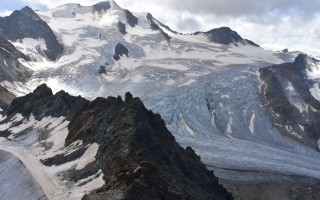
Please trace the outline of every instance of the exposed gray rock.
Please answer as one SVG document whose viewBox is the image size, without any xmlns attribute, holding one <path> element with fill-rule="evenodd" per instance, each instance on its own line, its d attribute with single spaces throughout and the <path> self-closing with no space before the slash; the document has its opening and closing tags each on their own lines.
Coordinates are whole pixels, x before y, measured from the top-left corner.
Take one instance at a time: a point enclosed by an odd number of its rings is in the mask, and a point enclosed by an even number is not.
<svg viewBox="0 0 320 200">
<path fill-rule="evenodd" d="M 29 62 L 30 58 L 19 51 L 9 42 L 6 36 L 1 33 L 0 34 L 0 81 L 7 81 L 11 82 L 18 81 L 22 81 L 22 82 L 31 77 L 31 70 L 30 70 L 21 64 L 17 59 L 21 58 L 25 60 Z"/>
<path fill-rule="evenodd" d="M 320 102 L 315 99 L 309 91 L 309 87 L 311 87 L 312 82 L 309 81 L 305 75 L 305 70 L 307 70 L 309 66 L 307 62 L 308 59 L 306 55 L 300 54 L 293 63 L 286 63 L 278 65 L 273 65 L 269 67 L 260 69 L 261 78 L 265 82 L 265 86 L 263 88 L 262 94 L 264 94 L 265 104 L 270 110 L 270 115 L 282 132 L 288 136 L 317 150 L 319 150 L 318 143 L 317 143 L 320 137 Z M 307 109 L 304 111 L 299 110 L 299 107 L 305 107 L 302 105 L 307 105 Z M 300 137 L 296 137 L 298 133 Z M 275 117 L 274 111 L 277 115 Z"/>
<path fill-rule="evenodd" d="M 236 44 L 234 45 L 241 44 L 245 45 L 247 44 L 258 47 L 260 46 L 258 45 L 253 42 L 249 40 L 244 39 L 236 32 L 232 30 L 228 27 L 222 27 L 220 28 L 212 29 L 212 30 L 205 32 L 197 32 L 193 34 L 204 34 L 208 37 L 211 42 L 215 42 L 215 43 L 227 45 L 232 44 Z"/>
<path fill-rule="evenodd" d="M 96 11 L 100 13 L 105 12 L 109 9 L 111 8 L 110 2 L 108 1 L 104 1 L 106 2 L 101 2 L 94 5 L 93 6 L 93 10 Z"/>
<path fill-rule="evenodd" d="M 119 43 L 118 43 L 115 48 L 115 54 L 113 56 L 114 59 L 118 61 L 120 58 L 120 56 L 126 55 L 127 57 L 129 56 L 129 52 L 128 50 L 123 44 Z"/>
<path fill-rule="evenodd" d="M 138 18 L 133 15 L 130 11 L 125 9 L 124 12 L 125 10 L 126 18 L 127 18 L 127 22 L 131 27 L 135 27 L 138 23 Z"/>
<path fill-rule="evenodd" d="M 118 24 L 118 26 L 120 33 L 124 35 L 127 34 L 126 29 L 126 25 L 119 21 Z"/>
<path fill-rule="evenodd" d="M 47 50 L 44 50 L 45 55 L 51 60 L 56 60 L 63 51 L 63 47 L 58 41 L 56 37 L 50 27 L 29 7 L 26 7 L 21 10 L 15 11 L 9 16 L 0 18 L 0 27 L 2 31 L 11 41 L 15 41 L 19 39 L 30 38 L 38 39 L 42 38 L 46 41 Z"/>
<path fill-rule="evenodd" d="M 12 101 L 15 97 L 12 93 L 10 93 L 7 89 L 0 85 L 0 106 L 2 109 L 6 108 L 10 105 Z"/>
<path fill-rule="evenodd" d="M 160 26 L 155 23 L 155 19 L 153 17 L 149 12 L 146 17 L 147 19 L 150 23 L 150 25 L 152 30 L 156 30 L 160 32 L 168 42 L 171 40 L 171 37 L 159 27 Z"/>
</svg>

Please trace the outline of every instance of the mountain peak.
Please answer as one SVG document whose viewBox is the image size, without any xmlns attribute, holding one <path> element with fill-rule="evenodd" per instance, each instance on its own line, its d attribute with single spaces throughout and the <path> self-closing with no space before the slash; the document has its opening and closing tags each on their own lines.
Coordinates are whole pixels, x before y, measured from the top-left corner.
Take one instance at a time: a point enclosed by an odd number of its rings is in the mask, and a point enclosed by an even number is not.
<svg viewBox="0 0 320 200">
<path fill-rule="evenodd" d="M 100 2 L 92 6 L 94 11 L 103 12 L 104 10 L 104 12 L 109 9 L 111 8 L 110 1 L 102 1 L 104 2 Z"/>
<path fill-rule="evenodd" d="M 239 45 L 237 44 L 247 45 L 247 44 L 258 47 L 260 46 L 258 45 L 253 42 L 249 40 L 244 39 L 235 31 L 228 27 L 221 27 L 219 28 L 215 28 L 210 30 L 206 32 L 197 32 L 194 34 L 199 34 L 201 33 L 207 36 L 210 41 L 213 42 L 220 44 L 228 45 L 230 44 Z"/>
<path fill-rule="evenodd" d="M 51 60 L 56 60 L 63 51 L 63 46 L 58 42 L 57 38 L 51 29 L 46 22 L 41 19 L 30 7 L 26 6 L 20 10 L 13 12 L 10 16 L 6 17 L 0 17 L 0 29 L 2 29 L 3 34 L 7 36 L 11 41 L 16 42 L 17 40 L 21 40 L 26 38 L 31 39 L 39 40 L 40 39 L 44 39 L 46 48 L 41 51 L 39 50 L 38 54 L 44 54 Z"/>
</svg>

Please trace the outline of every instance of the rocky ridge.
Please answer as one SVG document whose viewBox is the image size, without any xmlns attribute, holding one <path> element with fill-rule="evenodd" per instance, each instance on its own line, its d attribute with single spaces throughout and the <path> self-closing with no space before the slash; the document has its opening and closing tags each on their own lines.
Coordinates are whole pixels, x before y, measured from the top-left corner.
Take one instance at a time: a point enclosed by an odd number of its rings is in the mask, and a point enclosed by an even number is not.
<svg viewBox="0 0 320 200">
<path fill-rule="evenodd" d="M 125 96 L 125 101 L 120 97 L 97 98 L 93 101 L 89 101 L 79 96 L 75 97 L 62 91 L 53 95 L 51 89 L 44 85 L 40 85 L 33 93 L 14 99 L 7 112 L 7 116 L 13 116 L 17 113 L 21 113 L 25 117 L 33 115 L 38 121 L 47 116 L 59 117 L 64 115 L 70 122 L 68 126 L 69 133 L 65 141 L 65 147 L 78 140 L 82 140 L 84 144 L 98 143 L 99 147 L 96 160 L 80 170 L 73 170 L 63 174 L 68 181 L 75 181 L 94 174 L 101 168 L 104 175 L 105 186 L 92 192 L 83 197 L 83 199 L 208 199 L 233 199 L 231 194 L 218 183 L 218 179 L 209 171 L 190 147 L 184 149 L 180 147 L 166 127 L 164 122 L 159 115 L 147 110 L 139 98 L 134 98 L 129 92 Z M 84 153 L 78 152 L 67 155 L 58 155 L 42 161 L 46 166 L 57 165 L 74 160 Z"/>
<path fill-rule="evenodd" d="M 236 46 L 240 44 L 245 45 L 251 45 L 257 47 L 259 47 L 260 46 L 251 41 L 246 39 L 244 39 L 235 31 L 234 31 L 228 27 L 220 27 L 222 28 L 218 28 L 212 29 L 206 32 L 198 32 L 194 33 L 195 35 L 202 34 L 206 35 L 211 42 L 215 42 L 215 43 L 227 45 L 232 44 L 236 45 Z"/>
<path fill-rule="evenodd" d="M 319 151 L 320 125 L 320 102 L 314 97 L 309 89 L 313 87 L 314 81 L 308 79 L 306 75 L 306 70 L 311 70 L 308 62 L 309 58 L 308 55 L 300 54 L 293 63 L 286 63 L 278 65 L 273 65 L 269 67 L 260 69 L 260 75 L 264 83 L 262 87 L 262 98 L 272 117 L 275 122 L 275 125 L 286 135 Z"/>
</svg>

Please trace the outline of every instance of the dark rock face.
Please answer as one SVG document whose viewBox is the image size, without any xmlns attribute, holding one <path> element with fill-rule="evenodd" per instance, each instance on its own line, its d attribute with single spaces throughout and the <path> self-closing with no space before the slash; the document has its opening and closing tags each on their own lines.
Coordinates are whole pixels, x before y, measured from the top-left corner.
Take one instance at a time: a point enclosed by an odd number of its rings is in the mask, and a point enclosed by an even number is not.
<svg viewBox="0 0 320 200">
<path fill-rule="evenodd" d="M 202 33 L 209 37 L 208 38 L 211 42 L 215 42 L 215 43 L 227 45 L 231 44 L 235 44 L 235 45 L 239 44 L 243 44 L 243 45 L 247 44 L 258 47 L 260 46 L 258 45 L 253 42 L 249 40 L 244 39 L 236 32 L 232 30 L 228 27 L 222 27 L 220 28 L 212 29 L 212 30 Z M 203 32 L 196 32 L 196 35 L 201 33 Z"/>
<path fill-rule="evenodd" d="M 1 33 L 0 34 L 0 81 L 7 81 L 11 82 L 16 81 L 23 81 L 30 77 L 31 75 L 31 71 L 25 67 L 19 62 L 18 61 L 19 57 L 27 61 L 30 61 L 30 58 L 19 51 L 9 42 L 6 36 Z"/>
<path fill-rule="evenodd" d="M 149 12 L 146 17 L 147 19 L 150 23 L 151 28 L 152 30 L 156 30 L 160 32 L 168 42 L 171 40 L 171 37 L 165 32 L 155 23 L 155 19 L 153 17 Z"/>
<path fill-rule="evenodd" d="M 30 58 L 22 53 L 23 52 L 18 51 L 13 44 L 9 42 L 7 37 L 1 33 L 0 34 L 0 46 L 1 50 L 6 50 L 6 52 L 12 56 L 17 59 L 20 58 L 21 58 L 27 61 L 30 61 Z"/>
<path fill-rule="evenodd" d="M 122 44 L 120 43 L 118 43 L 115 48 L 115 55 L 114 53 L 113 57 L 117 62 L 120 58 L 120 56 L 126 55 L 127 57 L 129 56 L 129 52 L 127 48 Z"/>
<path fill-rule="evenodd" d="M 138 18 L 133 15 L 130 11 L 125 9 L 124 12 L 125 10 L 126 18 L 127 18 L 127 22 L 131 27 L 135 27 L 138 23 Z"/>
<path fill-rule="evenodd" d="M 110 2 L 108 1 L 104 2 L 101 2 L 94 5 L 93 6 L 93 10 L 98 12 L 100 13 L 105 12 L 109 9 L 111 8 Z"/>
<path fill-rule="evenodd" d="M 15 97 L 15 96 L 11 93 L 5 88 L 0 85 L 0 107 L 3 109 L 7 108 Z"/>
<path fill-rule="evenodd" d="M 80 97 L 73 97 L 63 92 L 52 95 L 51 89 L 42 84 L 32 93 L 26 96 L 15 99 L 8 110 L 9 115 L 20 111 L 25 117 L 33 113 L 38 120 L 47 115 L 56 116 L 66 116 L 70 122 L 68 126 L 69 132 L 65 142 L 66 146 L 80 139 L 84 145 L 96 142 L 99 146 L 95 161 L 79 171 L 75 170 L 66 176 L 73 180 L 79 179 L 96 173 L 99 168 L 103 171 L 105 183 L 103 187 L 85 195 L 82 199 L 210 199 L 233 199 L 232 195 L 218 183 L 218 179 L 205 166 L 191 148 L 184 149 L 180 147 L 166 127 L 164 122 L 159 115 L 147 110 L 139 98 L 135 98 L 128 92 L 124 101 L 119 97 L 98 98 L 93 101 L 88 101 Z M 65 158 L 61 155 L 53 159 L 45 161 L 49 165 L 61 163 Z M 74 154 L 80 154 L 84 152 L 78 152 Z"/>
<path fill-rule="evenodd" d="M 56 60 L 63 51 L 63 46 L 59 44 L 58 40 L 49 26 L 29 7 L 26 7 L 18 11 L 14 11 L 10 16 L 6 17 L 0 17 L 0 27 L 4 35 L 6 35 L 10 40 L 15 41 L 19 39 L 30 38 L 38 39 L 42 38 L 45 40 L 47 48 L 43 53 L 51 60 Z"/>
<path fill-rule="evenodd" d="M 293 63 L 286 63 L 278 65 L 273 65 L 266 68 L 260 69 L 260 73 L 261 79 L 265 82 L 265 86 L 262 87 L 262 99 L 265 99 L 264 104 L 270 109 L 270 113 L 274 112 L 278 114 L 278 117 L 272 117 L 275 122 L 285 135 L 289 136 L 298 141 L 319 150 L 317 142 L 320 137 L 320 103 L 310 93 L 309 88 L 313 83 L 309 80 L 306 79 L 305 70 L 308 69 L 307 56 L 302 54 L 297 57 Z M 296 104 L 307 105 L 307 110 L 302 112 L 292 103 L 293 100 Z M 300 138 L 292 135 L 295 133 L 298 134 L 302 137 Z M 285 126 L 290 127 L 288 131 Z M 287 84 L 290 83 L 291 87 Z"/>
<path fill-rule="evenodd" d="M 121 34 L 125 35 L 127 33 L 126 30 L 126 25 L 119 21 L 118 23 L 118 27 Z"/>
</svg>

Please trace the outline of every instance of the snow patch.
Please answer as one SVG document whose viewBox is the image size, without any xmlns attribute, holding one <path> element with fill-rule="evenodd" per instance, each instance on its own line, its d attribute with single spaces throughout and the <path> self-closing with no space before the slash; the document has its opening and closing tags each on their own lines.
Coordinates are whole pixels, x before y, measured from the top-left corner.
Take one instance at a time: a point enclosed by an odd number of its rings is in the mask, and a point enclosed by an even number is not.
<svg viewBox="0 0 320 200">
<path fill-rule="evenodd" d="M 16 41 L 12 42 L 18 50 L 19 50 L 25 54 L 30 56 L 33 60 L 40 61 L 47 60 L 43 57 L 44 53 L 43 52 L 47 50 L 47 48 L 46 41 L 42 38 L 36 38 L 38 39 L 30 38 L 23 38 L 25 39 L 20 39 Z M 40 55 L 39 54 L 39 53 L 43 55 L 42 56 Z"/>
<path fill-rule="evenodd" d="M 232 132 L 232 125 L 233 121 L 232 123 L 232 116 L 231 118 L 230 116 L 229 121 L 226 128 L 226 135 L 229 137 L 233 137 L 231 136 Z"/>
<path fill-rule="evenodd" d="M 8 67 L 9 67 L 5 59 L 4 60 L 4 64 Z"/>
<path fill-rule="evenodd" d="M 178 127 L 185 132 L 190 134 L 191 136 L 195 137 L 196 135 L 194 131 L 187 125 L 183 118 L 181 112 L 179 115 Z"/>
<path fill-rule="evenodd" d="M 105 182 L 103 179 L 104 174 L 103 174 L 101 169 L 99 169 L 98 173 L 95 175 L 88 177 L 85 179 L 81 180 L 77 183 L 75 184 L 78 185 L 74 188 L 72 188 L 72 189 L 68 195 L 68 199 L 74 200 L 78 199 L 82 199 L 82 197 L 95 189 L 102 187 L 105 183 Z M 83 183 L 87 183 L 85 184 L 83 186 Z"/>
<path fill-rule="evenodd" d="M 57 166 L 46 167 L 39 160 L 49 158 L 59 154 L 69 154 L 77 150 L 82 145 L 82 141 L 77 141 L 66 147 L 64 147 L 65 139 L 68 133 L 68 129 L 67 127 L 69 123 L 64 117 L 54 118 L 56 117 L 46 117 L 39 121 L 32 115 L 28 118 L 24 118 L 21 114 L 16 114 L 10 121 L 5 124 L 0 125 L 0 131 L 9 129 L 12 133 L 9 139 L 2 138 L 0 141 L 0 149 L 8 152 L 19 158 L 24 164 L 41 187 L 45 194 L 50 199 L 70 199 L 72 200 L 81 199 L 83 195 L 104 185 L 103 174 L 100 169 L 97 174 L 86 178 L 76 183 L 72 183 L 64 181 L 59 178 L 59 174 L 64 171 L 72 169 L 78 170 L 82 169 L 88 164 L 95 161 L 95 157 L 100 146 L 96 143 L 89 145 L 84 153 L 79 159 Z M 54 145 L 48 149 L 44 149 L 42 145 L 44 143 L 50 144 Z M 46 135 L 40 142 L 38 138 L 42 134 Z M 21 136 L 21 131 L 26 132 Z M 27 128 L 31 128 L 30 130 L 26 131 Z"/>
<path fill-rule="evenodd" d="M 293 131 L 292 132 L 292 127 L 287 125 L 285 127 L 289 134 L 294 136 L 298 138 L 298 139 L 302 139 L 302 136 L 297 133 Z"/>
<path fill-rule="evenodd" d="M 320 92 L 319 85 L 320 84 L 317 83 L 313 84 L 313 87 L 309 89 L 311 94 L 312 94 L 313 97 L 319 101 L 320 101 Z"/>
<path fill-rule="evenodd" d="M 9 54 L 11 53 L 5 49 L 6 48 L 0 47 L 0 49 L 1 49 L 8 53 Z"/>
<path fill-rule="evenodd" d="M 68 4 L 61 6 L 55 9 L 54 10 L 52 13 L 53 18 L 73 18 L 78 14 L 84 14 L 92 11 L 92 7 L 90 6 L 82 6 L 79 4 Z"/>
<path fill-rule="evenodd" d="M 299 124 L 300 129 L 303 131 L 305 131 L 305 130 L 304 126 L 303 126 Z"/>
<path fill-rule="evenodd" d="M 231 46 L 229 49 L 229 51 L 235 53 L 240 54 L 244 56 L 249 58 L 249 59 L 257 61 L 258 60 L 263 61 L 267 60 L 270 62 L 275 63 L 279 63 L 277 64 L 283 63 L 283 60 L 279 59 L 273 52 L 264 50 L 262 48 L 249 45 L 243 45 L 239 44 L 236 46 Z"/>
<path fill-rule="evenodd" d="M 131 80 L 136 83 L 143 82 L 144 78 L 145 79 L 143 75 L 139 74 L 137 75 L 133 75 L 135 76 L 131 77 Z"/>
<path fill-rule="evenodd" d="M 12 120 L 4 124 L 1 124 L 0 127 L 0 131 L 4 131 L 9 129 L 10 128 L 12 123 L 16 122 L 20 122 L 23 118 L 23 117 L 22 115 L 18 113 L 19 114 L 16 114 L 13 118 L 12 116 Z"/>
<path fill-rule="evenodd" d="M 292 84 L 290 84 L 292 83 L 288 84 L 288 86 L 284 89 L 287 90 L 290 92 L 294 92 L 295 90 Z"/>
<path fill-rule="evenodd" d="M 224 98 L 229 99 L 231 97 L 228 95 L 222 95 L 221 98 L 223 99 Z"/>
<path fill-rule="evenodd" d="M 252 132 L 250 133 L 254 133 L 254 121 L 256 116 L 254 112 L 253 111 L 252 117 L 251 115 L 249 126 L 249 130 Z"/>
<path fill-rule="evenodd" d="M 300 94 L 297 93 L 293 86 L 291 82 L 287 81 L 285 81 L 284 85 L 285 93 L 288 98 L 289 101 L 291 105 L 295 106 L 301 113 L 306 112 L 308 113 L 308 106 L 304 101 L 300 95 Z"/>
<path fill-rule="evenodd" d="M 215 118 L 215 111 L 212 111 L 211 116 L 211 124 L 215 127 L 216 127 Z"/>
<path fill-rule="evenodd" d="M 86 165 L 95 161 L 95 157 L 97 153 L 99 146 L 97 143 L 94 143 L 90 145 L 85 152 L 81 158 L 79 158 L 79 162 L 78 160 L 76 170 L 78 170 L 83 169 Z"/>
<path fill-rule="evenodd" d="M 307 73 L 308 78 L 312 80 L 320 78 L 320 63 L 318 62 L 314 62 L 309 59 L 308 58 L 307 62 L 309 66 L 308 67 L 306 70 L 306 75 Z"/>
<path fill-rule="evenodd" d="M 172 79 L 170 79 L 166 81 L 166 85 L 171 85 L 175 84 L 176 81 Z"/>
<path fill-rule="evenodd" d="M 185 83 L 178 86 L 179 87 L 184 86 L 188 86 L 196 81 L 195 79 L 190 79 L 192 80 L 189 80 Z"/>
</svg>

